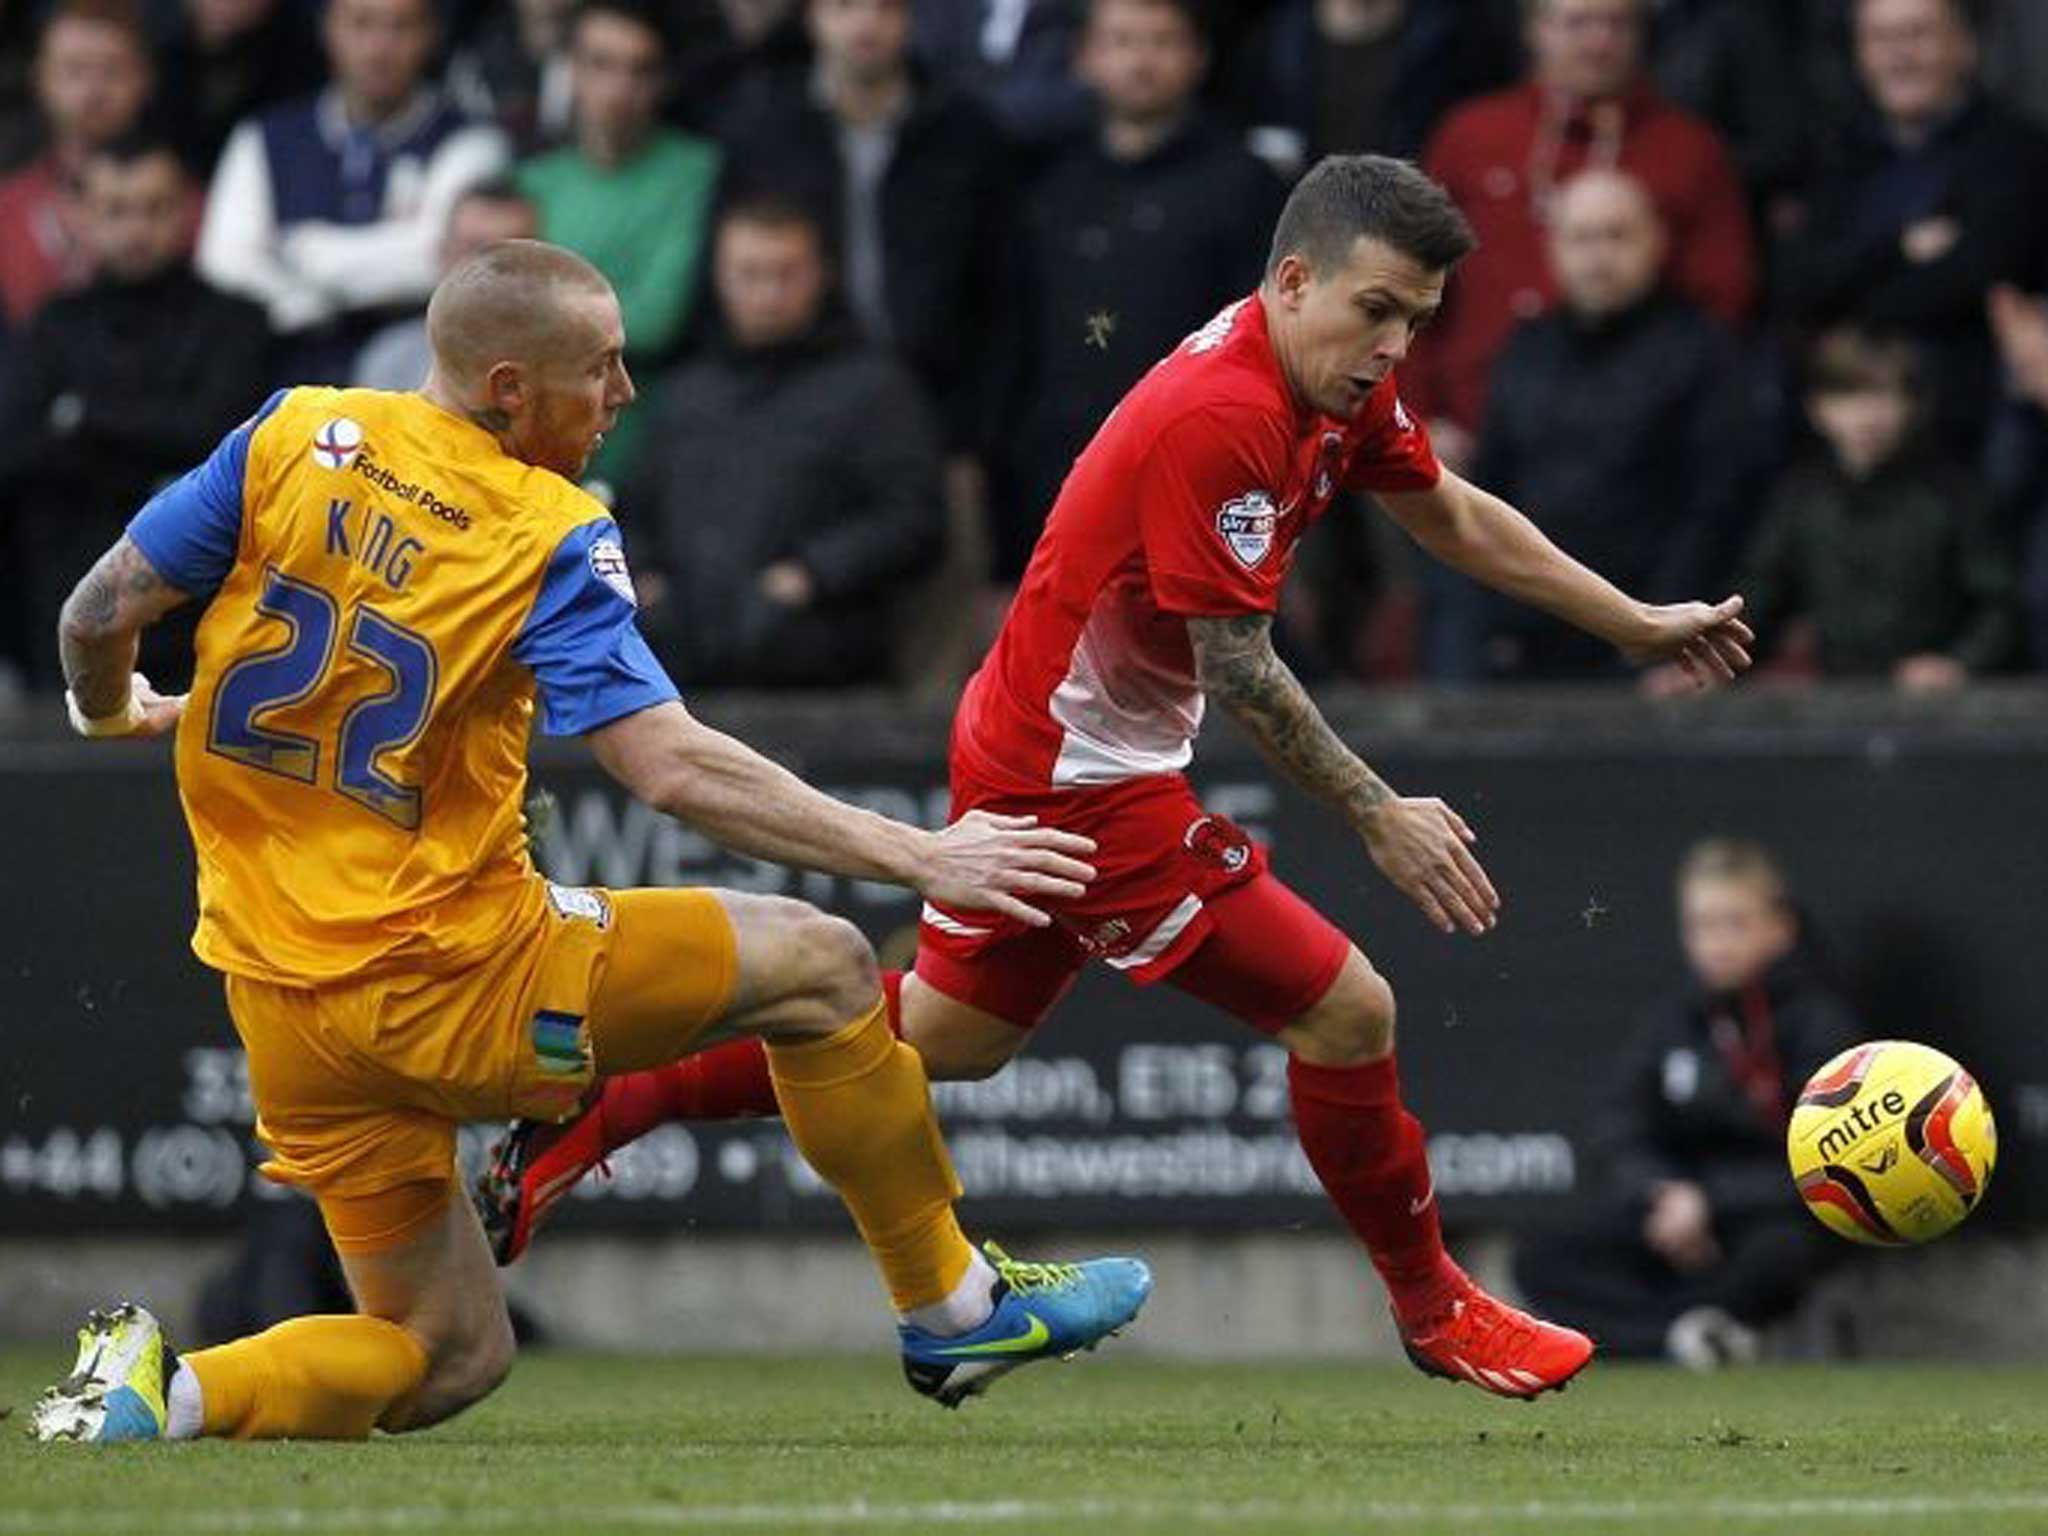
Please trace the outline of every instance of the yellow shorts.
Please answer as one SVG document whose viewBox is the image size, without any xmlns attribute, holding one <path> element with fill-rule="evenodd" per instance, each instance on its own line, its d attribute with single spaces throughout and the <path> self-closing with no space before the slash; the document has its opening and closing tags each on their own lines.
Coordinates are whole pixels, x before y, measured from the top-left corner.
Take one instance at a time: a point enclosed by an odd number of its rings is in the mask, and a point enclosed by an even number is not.
<svg viewBox="0 0 2048 1536">
<path fill-rule="evenodd" d="M 729 1006 L 737 978 L 737 945 L 730 920 L 712 892 L 693 889 L 551 889 L 541 930 L 513 937 L 483 962 L 454 974 L 386 977 L 307 990 L 229 975 L 228 1006 L 248 1055 L 258 1134 L 273 1154 L 261 1171 L 276 1181 L 303 1186 L 321 1199 L 338 1242 L 358 1248 L 386 1247 L 440 1209 L 456 1180 L 454 1146 L 459 1122 L 517 1117 L 559 1119 L 573 1112 L 590 1086 L 607 1029 L 642 1046 L 654 1030 L 678 1058 Z M 377 1198 L 403 1190 L 408 1194 L 380 1223 Z M 337 1226 L 341 1207 L 354 1214 Z"/>
</svg>

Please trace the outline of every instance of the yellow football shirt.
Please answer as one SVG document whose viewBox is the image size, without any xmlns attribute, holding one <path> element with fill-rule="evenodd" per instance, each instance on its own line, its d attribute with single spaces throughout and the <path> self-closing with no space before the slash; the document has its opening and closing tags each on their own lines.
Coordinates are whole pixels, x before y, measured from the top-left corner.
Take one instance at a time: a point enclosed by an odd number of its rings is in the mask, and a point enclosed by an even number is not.
<svg viewBox="0 0 2048 1536">
<path fill-rule="evenodd" d="M 135 516 L 128 534 L 165 581 L 209 600 L 198 630 L 195 680 L 177 739 L 178 784 L 198 855 L 197 954 L 220 971 L 301 986 L 386 973 L 454 971 L 534 930 L 543 918 L 544 888 L 527 855 L 521 820 L 527 746 L 538 692 L 546 732 L 574 735 L 677 696 L 634 624 L 635 603 L 618 531 L 603 507 L 559 475 L 511 459 L 487 431 L 416 394 L 303 387 L 283 392 Z"/>
</svg>

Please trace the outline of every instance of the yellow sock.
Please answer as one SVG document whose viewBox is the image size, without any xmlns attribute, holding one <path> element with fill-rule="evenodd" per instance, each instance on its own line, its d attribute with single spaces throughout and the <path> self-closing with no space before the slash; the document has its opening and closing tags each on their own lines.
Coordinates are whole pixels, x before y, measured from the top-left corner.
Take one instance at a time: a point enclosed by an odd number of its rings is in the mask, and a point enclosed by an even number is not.
<svg viewBox="0 0 2048 1536">
<path fill-rule="evenodd" d="M 766 1054 L 778 1101 L 790 1135 L 813 1169 L 838 1192 L 880 1267 L 898 1313 L 929 1305 L 946 1297 L 961 1281 L 974 1257 L 951 1208 L 962 1191 L 939 1131 L 920 1057 L 891 1034 L 880 999 L 873 1009 L 827 1038 L 795 1044 L 768 1044 Z"/>
<path fill-rule="evenodd" d="M 408 1330 L 382 1319 L 352 1315 L 296 1317 L 257 1335 L 181 1356 L 200 1382 L 205 1435 L 237 1438 L 363 1439 L 388 1407 L 420 1385 L 428 1367 L 426 1351 Z"/>
</svg>

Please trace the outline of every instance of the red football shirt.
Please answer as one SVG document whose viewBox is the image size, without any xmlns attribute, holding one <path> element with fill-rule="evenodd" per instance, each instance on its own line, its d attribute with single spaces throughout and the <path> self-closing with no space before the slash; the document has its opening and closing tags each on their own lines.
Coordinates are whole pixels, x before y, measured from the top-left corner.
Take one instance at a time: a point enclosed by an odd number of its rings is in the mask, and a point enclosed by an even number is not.
<svg viewBox="0 0 2048 1536">
<path fill-rule="evenodd" d="M 1186 618 L 1272 612 L 1302 533 L 1325 512 L 1339 487 L 1369 491 L 1427 490 L 1441 475 L 1425 430 L 1402 407 L 1389 377 L 1348 421 L 1302 409 L 1293 398 L 1272 350 L 1262 301 L 1256 294 L 1231 305 L 1153 368 L 1106 419 L 1065 480 L 992 652 L 964 691 L 953 731 L 955 772 L 1009 793 L 1114 783 L 1186 767 L 1203 710 Z"/>
</svg>

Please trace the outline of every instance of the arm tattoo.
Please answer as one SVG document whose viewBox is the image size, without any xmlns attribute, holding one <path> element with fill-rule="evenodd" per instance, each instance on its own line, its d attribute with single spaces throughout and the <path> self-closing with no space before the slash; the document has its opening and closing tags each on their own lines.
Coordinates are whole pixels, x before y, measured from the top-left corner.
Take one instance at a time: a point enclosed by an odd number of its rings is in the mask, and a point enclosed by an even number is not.
<svg viewBox="0 0 2048 1536">
<path fill-rule="evenodd" d="M 59 621 L 60 656 L 66 681 L 84 713 L 96 717 L 118 712 L 127 698 L 139 631 L 183 600 L 184 594 L 164 583 L 136 546 L 124 535 L 94 565 L 64 604 Z"/>
<path fill-rule="evenodd" d="M 1228 710 L 1276 765 L 1305 790 L 1339 807 L 1355 825 L 1364 814 L 1395 798 L 1394 791 L 1336 735 L 1296 677 L 1272 650 L 1269 614 L 1223 618 L 1198 618 L 1188 621 L 1203 692 Z"/>
</svg>

